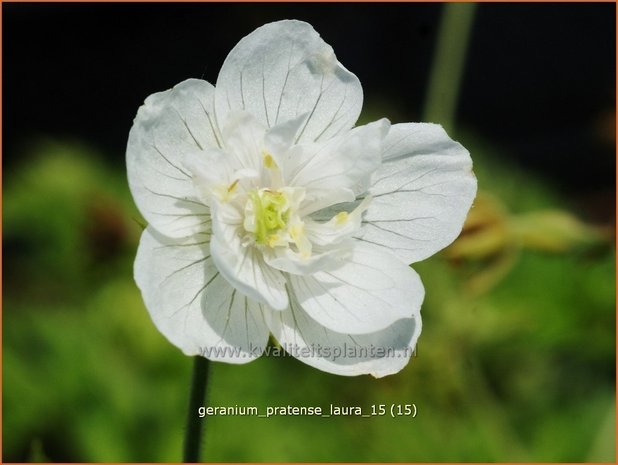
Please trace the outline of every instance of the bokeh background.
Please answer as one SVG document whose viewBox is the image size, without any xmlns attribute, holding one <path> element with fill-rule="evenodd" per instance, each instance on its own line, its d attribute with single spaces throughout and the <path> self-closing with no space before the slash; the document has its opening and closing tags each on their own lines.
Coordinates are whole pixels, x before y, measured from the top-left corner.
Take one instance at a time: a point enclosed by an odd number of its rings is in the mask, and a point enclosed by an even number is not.
<svg viewBox="0 0 618 465">
<path fill-rule="evenodd" d="M 481 190 L 461 238 L 440 254 L 414 266 L 425 282 L 424 327 L 416 356 L 401 373 L 383 379 L 339 377 L 317 371 L 291 358 L 264 358 L 243 367 L 212 363 L 208 404 L 222 406 L 330 405 L 417 404 L 417 418 L 216 417 L 207 420 L 204 457 L 207 461 L 615 461 L 615 4 L 482 4 L 477 7 L 427 4 L 2 4 L 3 84 L 3 252 L 2 461 L 180 461 L 192 360 L 165 341 L 150 321 L 132 277 L 132 264 L 143 221 L 133 204 L 127 186 L 124 162 L 125 141 L 134 116 L 145 97 L 192 76 L 213 82 L 226 55 L 239 39 L 267 21 L 288 18 L 308 20 L 334 49 L 340 61 L 359 76 L 366 94 L 362 122 L 386 115 L 393 122 L 430 120 L 441 123 L 471 151 Z"/>
</svg>

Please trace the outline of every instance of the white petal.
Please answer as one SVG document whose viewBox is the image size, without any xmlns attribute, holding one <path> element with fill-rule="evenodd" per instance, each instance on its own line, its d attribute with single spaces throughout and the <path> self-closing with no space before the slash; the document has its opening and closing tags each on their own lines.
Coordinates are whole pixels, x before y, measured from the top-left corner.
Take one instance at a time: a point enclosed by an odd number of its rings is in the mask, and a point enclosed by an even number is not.
<svg viewBox="0 0 618 465">
<path fill-rule="evenodd" d="M 340 267 L 350 255 L 349 247 L 345 247 L 341 245 L 333 250 L 316 251 L 309 257 L 305 257 L 300 253 L 294 252 L 289 248 L 281 248 L 274 254 L 265 254 L 264 259 L 268 265 L 281 271 L 289 273 L 302 275 L 313 274 L 319 271 L 328 271 Z"/>
<path fill-rule="evenodd" d="M 302 217 L 313 214 L 320 211 L 337 204 L 347 203 L 354 201 L 356 197 L 353 190 L 346 188 L 336 188 L 334 189 L 307 189 L 305 192 L 305 196 L 299 210 L 299 215 Z M 338 212 L 337 210 L 332 214 L 328 215 L 325 219 L 328 220 Z"/>
<path fill-rule="evenodd" d="M 360 334 L 371 333 L 384 329 L 400 319 L 409 318 L 419 315 L 424 295 L 424 288 L 416 272 L 389 253 L 358 242 L 353 248 L 351 257 L 340 268 L 330 271 L 320 271 L 311 276 L 289 275 L 289 282 L 301 306 L 314 320 L 332 331 L 349 334 Z"/>
<path fill-rule="evenodd" d="M 261 306 L 242 295 L 229 285 L 216 269 L 209 252 L 208 237 L 199 235 L 189 240 L 175 241 L 160 235 L 149 226 L 142 234 L 134 267 L 135 278 L 147 308 L 157 328 L 175 345 L 188 355 L 202 355 L 208 358 L 233 363 L 245 363 L 259 357 L 267 343 L 268 333 Z"/>
<path fill-rule="evenodd" d="M 337 60 L 331 47 L 325 43 L 310 25 L 299 21 L 287 20 L 264 25 L 242 39 L 229 54 L 224 63 L 217 79 L 215 100 L 217 116 L 221 122 L 230 111 L 247 110 L 268 127 L 293 119 L 305 113 L 310 115 L 298 136 L 299 141 L 312 141 L 320 139 L 327 139 L 352 127 L 358 118 L 362 105 L 362 89 L 358 78 L 343 67 Z"/>
<path fill-rule="evenodd" d="M 306 221 L 305 228 L 308 239 L 314 244 L 321 246 L 326 246 L 340 243 L 349 238 L 361 228 L 362 215 L 367 208 L 371 201 L 371 197 L 366 197 L 350 212 L 342 210 L 334 214 L 328 221 L 320 223 L 315 221 Z"/>
<path fill-rule="evenodd" d="M 356 192 L 361 185 L 365 185 L 373 172 L 379 167 L 382 157 L 382 142 L 388 131 L 390 124 L 386 118 L 366 125 L 355 128 L 343 136 L 333 138 L 323 143 L 305 144 L 293 147 L 283 167 L 284 177 L 292 186 L 302 186 L 308 189 L 336 189 L 347 188 Z"/>
<path fill-rule="evenodd" d="M 393 125 L 384 143 L 384 161 L 373 177 L 373 184 L 369 191 L 374 198 L 363 220 L 366 224 L 360 239 L 392 250 L 406 263 L 412 263 L 426 258 L 450 244 L 460 233 L 468 211 L 476 194 L 476 179 L 472 171 L 472 163 L 468 151 L 458 143 L 451 140 L 440 125 L 414 123 Z"/>
<path fill-rule="evenodd" d="M 212 202 L 213 195 L 221 197 L 228 195 L 230 187 L 235 182 L 239 182 L 234 177 L 234 167 L 228 155 L 224 152 L 218 149 L 207 149 L 207 150 L 191 154 L 185 158 L 183 162 L 191 176 L 195 192 L 200 201 L 209 206 Z"/>
<path fill-rule="evenodd" d="M 308 115 L 304 114 L 294 119 L 288 120 L 273 127 L 268 130 L 265 139 L 265 148 L 276 160 L 278 164 L 282 165 L 288 151 L 294 144 L 294 142 L 299 131 L 304 124 Z"/>
<path fill-rule="evenodd" d="M 180 83 L 171 90 L 151 95 L 139 109 L 130 132 L 126 154 L 129 184 L 136 203 L 145 219 L 161 232 L 173 237 L 184 237 L 204 229 L 208 209 L 196 198 L 190 174 L 182 162 L 184 157 L 207 148 L 218 146 L 219 135 L 212 116 L 214 89 L 208 82 L 193 79 Z"/>
<path fill-rule="evenodd" d="M 292 295 L 290 309 L 282 312 L 265 312 L 271 332 L 286 351 L 301 361 L 320 370 L 339 375 L 352 376 L 368 374 L 378 378 L 399 372 L 408 362 L 413 352 L 422 327 L 420 315 L 411 318 L 399 320 L 387 328 L 370 334 L 352 335 L 335 332 L 323 327 L 306 314 Z"/>
<path fill-rule="evenodd" d="M 234 161 L 236 169 L 247 169 L 260 172 L 263 165 L 263 153 L 265 149 L 264 142 L 266 127 L 250 114 L 243 111 L 228 113 L 222 132 L 225 146 L 225 150 Z"/>
<path fill-rule="evenodd" d="M 242 293 L 251 299 L 279 310 L 286 308 L 288 304 L 287 294 L 285 290 L 285 281 L 281 272 L 270 267 L 265 263 L 261 252 L 253 245 L 243 245 L 238 230 L 240 226 L 225 224 L 216 219 L 213 225 L 214 234 L 211 240 L 211 252 L 215 265 L 228 282 Z M 216 218 L 220 218 L 219 206 L 217 207 Z"/>
</svg>

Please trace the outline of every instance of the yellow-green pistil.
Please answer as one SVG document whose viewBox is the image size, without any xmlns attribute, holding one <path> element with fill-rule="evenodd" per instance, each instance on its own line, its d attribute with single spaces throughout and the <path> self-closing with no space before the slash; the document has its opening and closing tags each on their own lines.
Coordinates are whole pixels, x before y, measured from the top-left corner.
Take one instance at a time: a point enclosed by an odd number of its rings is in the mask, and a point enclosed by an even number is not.
<svg viewBox="0 0 618 465">
<path fill-rule="evenodd" d="M 276 191 L 265 190 L 261 192 L 255 191 L 249 193 L 250 199 L 252 203 L 255 217 L 255 229 L 254 233 L 256 242 L 262 244 L 268 244 L 280 229 L 285 228 L 288 218 L 288 203 L 284 194 Z"/>
</svg>

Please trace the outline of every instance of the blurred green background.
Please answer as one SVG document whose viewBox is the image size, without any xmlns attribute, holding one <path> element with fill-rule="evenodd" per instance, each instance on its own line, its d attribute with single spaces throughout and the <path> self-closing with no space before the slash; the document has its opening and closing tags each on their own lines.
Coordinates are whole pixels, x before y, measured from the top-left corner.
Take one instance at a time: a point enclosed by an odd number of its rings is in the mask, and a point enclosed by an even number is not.
<svg viewBox="0 0 618 465">
<path fill-rule="evenodd" d="M 299 406 L 358 405 L 369 411 L 371 404 L 417 404 L 417 418 L 211 417 L 206 424 L 205 461 L 496 461 L 615 462 L 615 263 L 613 186 L 596 189 L 594 178 L 571 190 L 559 162 L 549 171 L 530 166 L 520 156 L 521 147 L 498 140 L 461 116 L 452 132 L 472 153 L 480 191 L 461 238 L 442 253 L 414 266 L 423 279 L 427 294 L 423 308 L 424 326 L 416 356 L 400 374 L 377 380 L 367 377 L 346 378 L 320 372 L 290 358 L 262 358 L 243 367 L 212 363 L 208 402 L 212 406 Z M 113 153 L 85 131 L 26 131 L 27 137 L 5 148 L 3 163 L 3 461 L 155 462 L 180 460 L 192 361 L 169 344 L 152 325 L 132 278 L 132 265 L 143 222 L 132 202 L 120 153 Z M 594 128 L 590 152 L 591 166 L 612 166 L 615 141 L 613 99 L 607 99 L 579 123 Z M 387 115 L 395 122 L 420 118 L 395 99 L 367 95 L 363 121 Z M 426 19 L 438 32 L 439 8 Z M 252 27 L 232 35 L 232 45 Z M 337 43 L 330 42 L 345 65 Z M 566 133 L 560 147 L 574 135 Z"/>
</svg>

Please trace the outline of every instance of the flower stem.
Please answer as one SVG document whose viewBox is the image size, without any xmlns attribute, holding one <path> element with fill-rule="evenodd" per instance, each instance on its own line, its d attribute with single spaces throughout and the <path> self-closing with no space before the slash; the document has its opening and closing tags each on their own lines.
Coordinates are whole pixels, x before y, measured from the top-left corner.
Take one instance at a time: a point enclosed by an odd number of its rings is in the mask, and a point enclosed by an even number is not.
<svg viewBox="0 0 618 465">
<path fill-rule="evenodd" d="M 476 3 L 447 3 L 442 6 L 443 10 L 437 38 L 436 48 L 430 74 L 427 95 L 423 115 L 423 121 L 441 123 L 447 131 L 452 131 L 457 102 L 462 78 L 466 54 L 476 8 Z"/>
<path fill-rule="evenodd" d="M 195 356 L 194 360 L 190 393 L 183 457 L 183 462 L 188 463 L 196 463 L 200 462 L 200 453 L 202 436 L 205 424 L 205 419 L 198 416 L 198 408 L 204 405 L 206 398 L 206 391 L 208 380 L 209 364 L 209 360 L 200 356 Z"/>
</svg>

